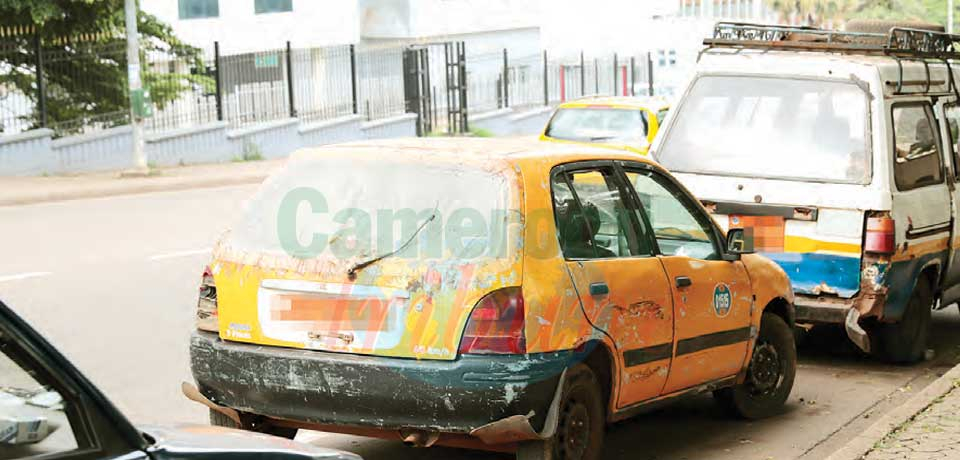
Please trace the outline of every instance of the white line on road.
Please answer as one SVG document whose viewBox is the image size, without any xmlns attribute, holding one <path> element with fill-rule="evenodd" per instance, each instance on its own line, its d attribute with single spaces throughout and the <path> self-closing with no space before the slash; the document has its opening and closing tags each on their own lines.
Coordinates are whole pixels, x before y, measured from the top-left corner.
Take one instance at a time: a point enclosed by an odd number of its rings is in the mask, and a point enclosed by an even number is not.
<svg viewBox="0 0 960 460">
<path fill-rule="evenodd" d="M 15 281 L 27 279 L 52 275 L 52 272 L 26 272 L 12 275 L 0 276 L 0 283 L 5 282 Z"/>
<path fill-rule="evenodd" d="M 154 255 L 149 257 L 148 260 L 153 261 L 168 259 L 173 258 L 186 257 L 210 253 L 211 249 L 209 248 L 203 248 L 205 249 L 190 250 L 167 253 Z"/>
</svg>

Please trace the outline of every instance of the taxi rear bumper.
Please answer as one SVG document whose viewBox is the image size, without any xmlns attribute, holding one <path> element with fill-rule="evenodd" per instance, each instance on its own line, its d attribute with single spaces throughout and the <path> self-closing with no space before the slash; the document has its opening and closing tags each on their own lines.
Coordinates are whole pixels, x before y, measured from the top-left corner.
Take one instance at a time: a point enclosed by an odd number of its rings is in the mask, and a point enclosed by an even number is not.
<svg viewBox="0 0 960 460">
<path fill-rule="evenodd" d="M 215 333 L 195 332 L 190 340 L 191 369 L 201 394 L 215 404 L 247 413 L 313 426 L 342 426 L 389 430 L 422 430 L 432 432 L 482 435 L 498 422 L 509 420 L 514 426 L 520 416 L 533 432 L 541 432 L 547 424 L 547 415 L 559 390 L 563 372 L 581 355 L 572 351 L 526 355 L 464 355 L 453 361 L 435 361 L 377 357 L 252 345 L 221 340 Z"/>
</svg>

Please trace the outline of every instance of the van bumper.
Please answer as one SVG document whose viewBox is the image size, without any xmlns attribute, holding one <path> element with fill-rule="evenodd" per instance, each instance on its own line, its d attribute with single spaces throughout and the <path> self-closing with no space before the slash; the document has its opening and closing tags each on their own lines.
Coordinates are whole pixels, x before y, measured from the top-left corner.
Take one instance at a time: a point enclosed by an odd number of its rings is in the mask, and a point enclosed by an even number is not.
<svg viewBox="0 0 960 460">
<path fill-rule="evenodd" d="M 882 298 L 879 299 L 875 296 L 864 296 L 851 299 L 819 298 L 797 295 L 795 299 L 796 322 L 801 323 L 842 323 L 849 339 L 863 351 L 868 353 L 871 351 L 870 342 L 867 332 L 862 328 L 859 322 L 864 310 L 871 314 L 875 311 L 878 299 L 882 307 Z"/>
<path fill-rule="evenodd" d="M 202 395 L 216 404 L 243 412 L 310 426 L 341 426 L 367 428 L 386 431 L 412 429 L 443 433 L 468 434 L 491 423 L 523 416 L 534 431 L 541 432 L 560 384 L 562 372 L 583 354 L 570 351 L 527 355 L 463 355 L 453 361 L 435 361 L 368 356 L 252 345 L 221 340 L 216 333 L 198 332 L 192 334 L 190 349 L 192 374 Z"/>
</svg>

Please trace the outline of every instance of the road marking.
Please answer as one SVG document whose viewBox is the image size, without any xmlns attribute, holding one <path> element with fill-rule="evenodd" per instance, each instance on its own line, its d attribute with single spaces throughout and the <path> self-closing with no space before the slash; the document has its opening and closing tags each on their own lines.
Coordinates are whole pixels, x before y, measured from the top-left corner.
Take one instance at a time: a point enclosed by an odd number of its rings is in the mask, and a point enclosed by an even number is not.
<svg viewBox="0 0 960 460">
<path fill-rule="evenodd" d="M 15 275 L 0 276 L 0 283 L 5 282 L 22 280 L 31 278 L 42 277 L 52 275 L 52 272 L 24 272 L 26 273 L 13 274 Z"/>
<path fill-rule="evenodd" d="M 205 254 L 210 253 L 211 249 L 209 248 L 203 248 L 205 249 L 189 250 L 167 253 L 154 255 L 149 257 L 148 260 L 153 261 L 168 259 L 173 258 L 186 257 Z"/>
</svg>

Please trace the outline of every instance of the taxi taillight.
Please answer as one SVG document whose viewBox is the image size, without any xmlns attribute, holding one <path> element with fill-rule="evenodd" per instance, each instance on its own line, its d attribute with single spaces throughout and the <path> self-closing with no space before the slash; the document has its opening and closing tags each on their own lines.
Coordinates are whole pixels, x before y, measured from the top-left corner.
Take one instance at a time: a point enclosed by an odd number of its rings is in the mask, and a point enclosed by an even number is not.
<svg viewBox="0 0 960 460">
<path fill-rule="evenodd" d="M 196 326 L 198 330 L 210 332 L 218 332 L 219 328 L 218 323 L 218 316 L 217 293 L 213 274 L 211 269 L 208 265 L 204 270 L 199 287 L 198 302 L 196 313 Z"/>
<path fill-rule="evenodd" d="M 503 288 L 492 292 L 481 299 L 474 308 L 466 324 L 459 348 L 459 354 L 526 354 L 526 346 L 524 330 L 525 322 L 525 311 L 522 291 L 519 287 Z"/>
<path fill-rule="evenodd" d="M 876 216 L 872 217 L 868 217 L 866 223 L 866 229 L 864 239 L 864 251 L 873 253 L 884 254 L 892 254 L 895 250 L 895 220 L 887 216 Z"/>
</svg>

